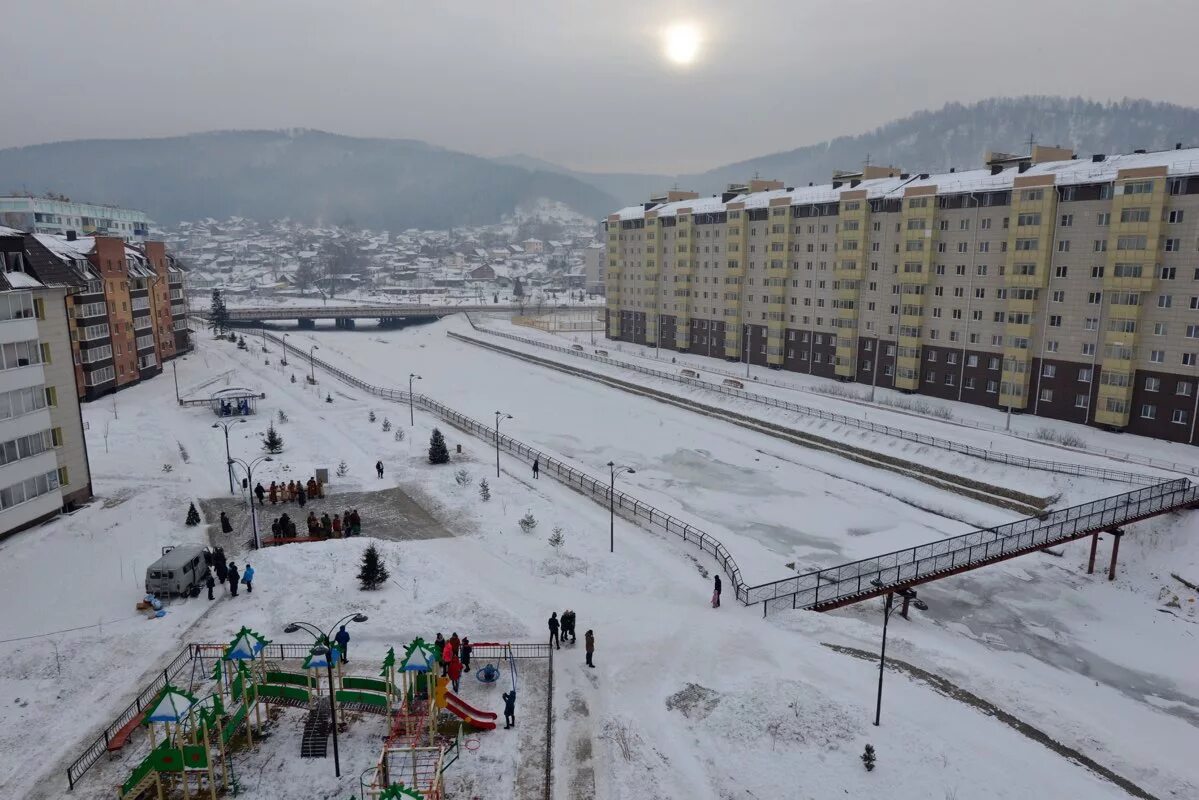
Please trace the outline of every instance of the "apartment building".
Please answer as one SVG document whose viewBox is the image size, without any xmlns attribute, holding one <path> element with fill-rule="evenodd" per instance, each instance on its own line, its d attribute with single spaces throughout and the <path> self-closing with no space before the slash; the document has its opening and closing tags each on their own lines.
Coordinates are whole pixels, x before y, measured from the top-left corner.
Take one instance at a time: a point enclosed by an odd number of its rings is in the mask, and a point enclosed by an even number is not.
<svg viewBox="0 0 1199 800">
<path fill-rule="evenodd" d="M 0 433 L 0 536 L 18 531 L 92 498 L 92 486 L 85 439 L 75 383 L 68 298 L 72 288 L 68 285 L 40 280 L 31 274 L 21 232 L 0 227 Z"/>
<path fill-rule="evenodd" d="M 114 237 L 133 242 L 143 242 L 149 234 L 149 220 L 144 212 L 107 205 L 72 202 L 69 198 L 56 196 L 40 197 L 7 196 L 0 198 L 0 225 L 28 233 L 64 235 L 70 230 L 88 236 L 98 235 Z"/>
<path fill-rule="evenodd" d="M 1199 389 L 1199 148 L 1079 157 L 1067 150 L 1037 146 L 1027 155 L 987 154 L 983 168 L 932 175 L 904 173 L 891 166 L 834 174 L 832 183 L 796 188 L 758 179 L 709 198 L 677 190 L 612 214 L 607 221 L 608 337 L 683 351 L 1028 413 L 1194 444 Z"/>
<path fill-rule="evenodd" d="M 77 237 L 68 232 L 65 236 L 26 234 L 24 241 L 30 273 L 73 287 L 67 302 L 72 321 L 71 340 L 79 397 L 89 401 L 160 374 L 165 362 L 191 349 L 184 285 L 184 271 L 160 242 L 145 242 L 138 246 L 113 237 Z"/>
</svg>

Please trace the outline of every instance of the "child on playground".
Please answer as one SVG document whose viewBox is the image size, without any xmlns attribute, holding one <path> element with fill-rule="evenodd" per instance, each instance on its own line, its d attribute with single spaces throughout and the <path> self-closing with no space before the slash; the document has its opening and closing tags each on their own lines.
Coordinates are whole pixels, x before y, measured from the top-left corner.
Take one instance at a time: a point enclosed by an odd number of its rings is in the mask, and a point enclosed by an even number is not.
<svg viewBox="0 0 1199 800">
<path fill-rule="evenodd" d="M 515 726 L 514 710 L 515 708 L 516 694 L 515 690 L 501 694 L 504 702 L 505 729 L 509 729 Z"/>
<path fill-rule="evenodd" d="M 451 682 L 453 690 L 456 694 L 459 690 L 459 684 L 464 666 L 462 662 L 457 658 L 453 658 L 450 662 L 448 669 L 448 676 Z"/>
</svg>

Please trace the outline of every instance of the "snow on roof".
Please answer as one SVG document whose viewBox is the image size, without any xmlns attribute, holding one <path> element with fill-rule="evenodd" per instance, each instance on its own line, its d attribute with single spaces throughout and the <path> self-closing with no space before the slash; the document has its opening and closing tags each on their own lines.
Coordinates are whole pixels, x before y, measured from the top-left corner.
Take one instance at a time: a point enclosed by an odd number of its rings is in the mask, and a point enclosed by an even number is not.
<svg viewBox="0 0 1199 800">
<path fill-rule="evenodd" d="M 23 232 L 16 229 L 10 228 L 4 226 L 0 226 L 0 236 L 22 236 Z"/>
<path fill-rule="evenodd" d="M 32 276 L 26 273 L 18 271 L 5 272 L 3 276 L 12 289 L 33 288 L 42 288 L 43 284 L 38 280 Z"/>
<path fill-rule="evenodd" d="M 853 186 L 847 183 L 835 188 L 830 184 L 800 187 L 789 190 L 774 190 L 735 196 L 729 202 L 743 202 L 746 209 L 767 207 L 773 199 L 787 197 L 789 206 L 838 201 L 844 191 L 865 191 L 867 198 L 900 197 L 905 190 L 912 187 L 935 186 L 939 194 L 1011 190 L 1015 177 L 1050 175 L 1057 186 L 1113 182 L 1121 170 L 1165 167 L 1169 176 L 1199 174 L 1199 147 L 1152 152 L 1110 155 L 1098 163 L 1086 157 L 1070 160 L 1045 162 L 1032 165 L 1022 173 L 1013 165 L 994 175 L 989 168 L 933 174 L 926 178 L 915 175 L 864 180 Z M 706 213 L 725 210 L 727 204 L 718 196 L 666 203 L 652 207 L 659 217 L 674 216 L 681 208 L 689 208 L 694 213 Z M 643 204 L 623 208 L 615 213 L 621 221 L 643 218 L 646 213 Z"/>
<path fill-rule="evenodd" d="M 61 258 L 71 260 L 85 259 L 94 249 L 94 237 L 80 237 L 72 241 L 60 236 L 48 234 L 34 234 L 35 238 L 50 251 Z"/>
</svg>

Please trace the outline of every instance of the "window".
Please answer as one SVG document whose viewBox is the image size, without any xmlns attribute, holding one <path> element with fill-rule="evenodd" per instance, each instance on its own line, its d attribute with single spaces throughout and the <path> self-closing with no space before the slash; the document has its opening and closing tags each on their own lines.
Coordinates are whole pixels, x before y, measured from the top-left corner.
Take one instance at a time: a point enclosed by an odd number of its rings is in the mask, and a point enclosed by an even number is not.
<svg viewBox="0 0 1199 800">
<path fill-rule="evenodd" d="M 1063 214 L 1060 218 L 1060 226 L 1065 227 L 1072 226 L 1073 222 L 1073 214 Z"/>
<path fill-rule="evenodd" d="M 1167 238 L 1165 241 L 1165 252 L 1180 252 L 1182 248 L 1181 245 L 1181 239 L 1177 238 Z"/>
<path fill-rule="evenodd" d="M 1077 376 L 1077 381 L 1085 383 L 1090 383 L 1092 379 L 1092 368 L 1079 368 Z"/>
<path fill-rule="evenodd" d="M 1182 409 L 1177 409 L 1172 412 L 1172 417 L 1171 422 L 1175 424 L 1187 424 L 1187 411 Z"/>
<path fill-rule="evenodd" d="M 1093 252 L 1107 252 L 1107 239 L 1097 239 L 1093 241 Z"/>
<path fill-rule="evenodd" d="M 1150 354 L 1150 359 L 1151 363 L 1164 363 L 1164 358 L 1165 354 L 1164 351 L 1158 350 L 1152 350 Z"/>
<path fill-rule="evenodd" d="M 1158 392 L 1160 388 L 1160 379 L 1155 377 L 1146 377 L 1144 381 L 1144 390 L 1147 392 Z"/>
<path fill-rule="evenodd" d="M 0 349 L 0 369 L 6 370 L 35 365 L 42 362 L 43 351 L 36 339 L 4 344 Z"/>
<path fill-rule="evenodd" d="M 1179 380 L 1176 384 L 1175 394 L 1179 396 L 1190 397 L 1193 389 L 1193 384 L 1189 381 Z"/>
<path fill-rule="evenodd" d="M 1105 226 L 1110 225 L 1110 212 L 1102 212 L 1097 214 L 1097 219 L 1096 224 L 1099 226 Z"/>
<path fill-rule="evenodd" d="M 1088 304 L 1100 304 L 1102 299 L 1102 292 L 1092 292 L 1088 294 Z"/>
<path fill-rule="evenodd" d="M 986 392 L 992 394 L 996 394 L 998 387 L 997 381 L 989 380 L 986 384 Z"/>
<path fill-rule="evenodd" d="M 1185 366 L 1196 366 L 1196 353 L 1190 352 L 1192 353 L 1182 353 L 1182 364 Z"/>
<path fill-rule="evenodd" d="M 1131 181 L 1124 184 L 1122 193 L 1125 195 L 1148 194 L 1152 193 L 1153 189 L 1154 181 L 1150 180 L 1142 181 Z"/>
<path fill-rule="evenodd" d="M 1199 325 L 1192 324 L 1187 326 L 1186 331 L 1186 338 L 1199 338 Z"/>
<path fill-rule="evenodd" d="M 1044 364 L 1042 370 L 1042 376 L 1046 378 L 1054 378 L 1056 375 L 1056 365 L 1052 364 Z"/>
<path fill-rule="evenodd" d="M 1060 278 L 1066 278 L 1068 274 L 1068 266 L 1060 265 L 1055 267 L 1055 277 Z"/>
<path fill-rule="evenodd" d="M 1120 220 L 1121 223 L 1148 223 L 1150 215 L 1150 209 L 1147 207 L 1131 207 L 1125 208 L 1121 211 Z"/>
<path fill-rule="evenodd" d="M 1058 252 L 1070 252 L 1070 240 L 1059 240 L 1057 244 L 1057 248 Z"/>
<path fill-rule="evenodd" d="M 1053 398 L 1053 390 L 1046 388 L 1041 390 L 1040 395 L 1040 402 L 1051 402 Z"/>
<path fill-rule="evenodd" d="M 1077 394 L 1075 400 L 1075 407 L 1085 409 L 1089 407 L 1089 395 L 1085 394 Z"/>
<path fill-rule="evenodd" d="M 1176 267 L 1161 267 L 1159 270 L 1159 278 L 1163 280 L 1176 280 Z"/>
<path fill-rule="evenodd" d="M 1168 224 L 1177 224 L 1182 222 L 1184 218 L 1184 210 L 1173 210 L 1168 212 Z"/>
<path fill-rule="evenodd" d="M 1128 235 L 1117 237 L 1117 250 L 1124 251 L 1142 251 L 1147 249 L 1147 236 L 1143 235 Z"/>
<path fill-rule="evenodd" d="M 1065 292 L 1062 290 L 1057 290 L 1052 292 L 1052 302 L 1056 303 L 1060 303 L 1064 302 L 1065 298 Z"/>
<path fill-rule="evenodd" d="M 1157 411 L 1156 405 L 1152 404 L 1143 404 L 1141 410 L 1140 418 L 1151 420 L 1155 419 Z"/>
<path fill-rule="evenodd" d="M 6 509 L 35 498 L 57 490 L 59 486 L 57 470 L 32 477 L 11 485 L 0 490 L 0 509 Z"/>
<path fill-rule="evenodd" d="M 1049 320 L 1049 327 L 1061 327 L 1062 323 L 1062 315 L 1050 315 Z"/>
<path fill-rule="evenodd" d="M 1154 330 L 1153 332 L 1155 336 L 1163 336 L 1167 334 L 1168 327 L 1166 323 L 1159 322 L 1154 324 Z"/>
<path fill-rule="evenodd" d="M 1157 299 L 1157 306 L 1160 308 L 1170 308 L 1172 304 L 1172 295 L 1159 295 Z"/>
<path fill-rule="evenodd" d="M 1096 352 L 1096 343 L 1083 343 L 1081 346 L 1081 354 L 1084 356 L 1094 356 Z"/>
</svg>

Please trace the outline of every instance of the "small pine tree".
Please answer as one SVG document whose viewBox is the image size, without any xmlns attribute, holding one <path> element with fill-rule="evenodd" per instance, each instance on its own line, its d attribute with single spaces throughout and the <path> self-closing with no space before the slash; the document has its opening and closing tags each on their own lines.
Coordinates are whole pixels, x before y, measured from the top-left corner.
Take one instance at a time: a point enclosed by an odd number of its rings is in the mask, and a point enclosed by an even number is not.
<svg viewBox="0 0 1199 800">
<path fill-rule="evenodd" d="M 238 338 L 237 334 L 233 332 L 230 332 L 227 337 L 229 342 L 236 342 Z"/>
<path fill-rule="evenodd" d="M 270 454 L 277 454 L 282 451 L 284 443 L 283 438 L 279 435 L 272 421 L 269 425 L 263 440 L 263 449 Z"/>
<path fill-rule="evenodd" d="M 290 382 L 294 384 L 295 382 L 296 384 L 296 378 L 294 374 L 292 374 L 290 378 Z"/>
<path fill-rule="evenodd" d="M 462 487 L 469 486 L 473 481 L 473 480 L 468 471 L 464 469 L 460 469 L 455 474 L 455 479 L 458 485 Z"/>
<path fill-rule="evenodd" d="M 874 769 L 876 760 L 875 750 L 871 744 L 866 744 L 864 752 L 860 757 L 867 771 L 871 771 Z"/>
<path fill-rule="evenodd" d="M 486 479 L 480 481 L 479 489 L 480 497 L 483 502 L 489 501 L 491 496 L 489 484 Z"/>
<path fill-rule="evenodd" d="M 390 418 L 385 417 L 382 424 L 382 429 L 384 432 L 388 432 L 392 430 L 392 424 L 389 419 Z"/>
<path fill-rule="evenodd" d="M 190 526 L 194 526 L 200 523 L 201 519 L 198 511 L 193 501 L 189 506 L 186 519 L 186 525 Z"/>
<path fill-rule="evenodd" d="M 339 463 L 336 472 L 337 476 L 343 478 L 347 476 L 349 471 L 348 465 L 343 458 Z"/>
<path fill-rule="evenodd" d="M 330 392 L 326 397 L 325 402 L 331 404 L 333 403 L 333 400 Z"/>
<path fill-rule="evenodd" d="M 281 408 L 277 413 L 278 420 L 281 424 L 286 423 L 290 420 L 287 415 Z"/>
<path fill-rule="evenodd" d="M 405 438 L 405 434 L 402 428 L 397 428 L 394 435 L 395 442 L 402 442 Z"/>
<path fill-rule="evenodd" d="M 428 459 L 430 463 L 435 465 L 449 463 L 449 453 L 442 433 L 438 428 L 434 428 L 431 436 L 428 454 Z"/>
<path fill-rule="evenodd" d="M 245 350 L 247 349 L 246 343 L 243 337 L 238 337 L 237 343 L 238 345 L 238 349 Z"/>
<path fill-rule="evenodd" d="M 565 542 L 564 532 L 560 526 L 556 526 L 548 539 L 548 543 L 554 548 L 556 552 L 560 552 L 561 549 Z"/>
<path fill-rule="evenodd" d="M 383 560 L 378 553 L 376 546 L 372 543 L 366 549 L 363 554 L 358 578 L 361 590 L 376 590 L 389 579 L 389 573 Z"/>
<path fill-rule="evenodd" d="M 377 418 L 375 413 L 372 409 L 368 415 L 369 423 L 375 423 Z"/>
<path fill-rule="evenodd" d="M 523 532 L 530 533 L 536 528 L 537 522 L 534 516 L 530 510 L 520 519 L 518 523 Z"/>
</svg>

